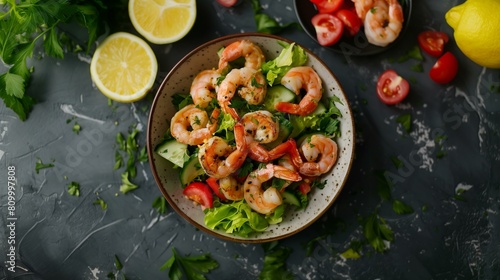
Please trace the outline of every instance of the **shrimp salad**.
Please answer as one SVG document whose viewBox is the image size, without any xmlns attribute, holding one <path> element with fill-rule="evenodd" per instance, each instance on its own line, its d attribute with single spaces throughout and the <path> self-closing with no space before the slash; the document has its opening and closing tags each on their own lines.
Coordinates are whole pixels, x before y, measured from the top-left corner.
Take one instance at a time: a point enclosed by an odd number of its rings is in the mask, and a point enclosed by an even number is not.
<svg viewBox="0 0 500 280">
<path fill-rule="evenodd" d="M 326 182 L 321 176 L 331 171 L 337 161 L 337 145 L 335 139 L 340 136 L 340 121 L 341 113 L 335 104 L 341 102 L 337 97 L 323 97 L 323 82 L 315 70 L 306 64 L 308 58 L 306 52 L 299 46 L 282 42 L 283 50 L 275 59 L 267 60 L 261 48 L 249 40 L 238 40 L 224 47 L 218 52 L 219 62 L 216 68 L 203 70 L 195 75 L 189 93 L 176 93 L 172 100 L 178 110 L 172 118 L 166 140 L 161 144 L 170 148 L 165 158 L 170 159 L 180 170 L 184 195 L 202 206 L 200 211 L 205 211 L 204 222 L 207 227 L 243 237 L 264 231 L 272 224 L 280 223 L 287 211 L 305 209 L 309 203 L 308 193 L 322 190 Z M 181 159 L 173 153 L 174 148 L 182 153 Z M 156 152 L 168 151 L 165 147 Z"/>
</svg>

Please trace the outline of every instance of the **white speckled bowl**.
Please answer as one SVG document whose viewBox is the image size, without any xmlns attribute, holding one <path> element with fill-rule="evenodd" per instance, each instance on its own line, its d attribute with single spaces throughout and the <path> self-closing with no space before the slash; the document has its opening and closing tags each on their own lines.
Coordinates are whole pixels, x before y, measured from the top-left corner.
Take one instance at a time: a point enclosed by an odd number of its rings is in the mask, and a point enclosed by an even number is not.
<svg viewBox="0 0 500 280">
<path fill-rule="evenodd" d="M 282 48 L 277 42 L 281 41 L 293 43 L 289 40 L 276 36 L 257 33 L 243 33 L 230 35 L 213 40 L 198 47 L 189 53 L 177 63 L 163 81 L 153 102 L 149 118 L 147 136 L 147 143 L 148 153 L 153 174 L 161 192 L 175 211 L 199 229 L 226 240 L 252 243 L 267 242 L 284 238 L 292 235 L 304 229 L 315 221 L 333 205 L 345 183 L 352 164 L 355 144 L 353 119 L 349 104 L 341 86 L 334 75 L 324 63 L 315 55 L 306 49 L 309 59 L 307 64 L 311 66 L 316 70 L 323 81 L 325 90 L 324 95 L 335 95 L 341 100 L 343 105 L 337 105 L 342 112 L 341 125 L 342 136 L 337 141 L 339 149 L 338 161 L 330 173 L 326 174 L 327 184 L 324 189 L 314 189 L 310 194 L 310 202 L 308 207 L 304 210 L 287 213 L 282 223 L 270 226 L 267 231 L 248 238 L 244 238 L 219 231 L 214 231 L 206 227 L 203 222 L 204 214 L 201 209 L 183 196 L 182 189 L 179 179 L 179 170 L 173 169 L 171 163 L 157 155 L 154 151 L 155 146 L 161 142 L 164 134 L 169 129 L 169 121 L 176 111 L 171 102 L 171 96 L 175 93 L 188 93 L 192 80 L 197 73 L 203 70 L 217 67 L 218 63 L 217 50 L 237 40 L 248 39 L 260 46 L 263 50 L 267 60 L 274 58 L 281 52 Z"/>
</svg>

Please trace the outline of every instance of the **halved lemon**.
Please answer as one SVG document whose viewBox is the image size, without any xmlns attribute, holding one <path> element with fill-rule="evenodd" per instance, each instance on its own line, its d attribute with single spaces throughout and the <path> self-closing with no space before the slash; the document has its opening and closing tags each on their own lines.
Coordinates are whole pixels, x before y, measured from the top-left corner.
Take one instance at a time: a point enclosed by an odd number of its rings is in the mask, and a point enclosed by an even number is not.
<svg viewBox="0 0 500 280">
<path fill-rule="evenodd" d="M 107 37 L 98 47 L 93 55 L 90 67 L 91 77 L 98 89 L 109 98 L 115 101 L 122 102 L 133 102 L 142 99 L 149 91 L 152 87 L 156 78 L 158 69 L 158 65 L 156 57 L 150 46 L 142 39 L 132 34 L 124 32 L 118 32 Z"/>
<path fill-rule="evenodd" d="M 160 44 L 165 44 L 177 41 L 184 37 L 191 29 L 194 24 L 196 16 L 196 4 L 195 0 L 129 0 L 129 16 L 133 25 L 138 32 L 151 43 Z"/>
</svg>

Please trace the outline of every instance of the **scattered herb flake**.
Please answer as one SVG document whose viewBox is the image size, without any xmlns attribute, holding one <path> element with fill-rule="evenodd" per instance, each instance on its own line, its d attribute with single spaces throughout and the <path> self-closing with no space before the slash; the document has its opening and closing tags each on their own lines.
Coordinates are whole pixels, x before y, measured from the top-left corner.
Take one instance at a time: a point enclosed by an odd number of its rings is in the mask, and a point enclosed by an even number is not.
<svg viewBox="0 0 500 280">
<path fill-rule="evenodd" d="M 291 249 L 287 247 L 281 246 L 276 246 L 266 252 L 264 259 L 263 267 L 258 277 L 259 280 L 289 279 L 293 279 L 294 277 L 292 273 L 286 269 L 286 261 L 291 253 Z"/>
<path fill-rule="evenodd" d="M 424 71 L 423 66 L 421 63 L 418 63 L 416 64 L 412 66 L 411 65 L 411 70 L 413 71 L 422 73 Z"/>
<path fill-rule="evenodd" d="M 68 186 L 68 190 L 67 190 L 70 195 L 75 196 L 80 196 L 80 187 L 79 183 L 72 181 Z"/>
<path fill-rule="evenodd" d="M 38 158 L 35 164 L 35 170 L 37 174 L 38 174 L 41 169 L 51 168 L 55 166 L 53 163 L 44 164 L 40 158 Z"/>
<path fill-rule="evenodd" d="M 411 114 L 407 113 L 409 114 L 405 114 L 401 115 L 396 119 L 397 123 L 401 124 L 401 125 L 406 132 L 409 133 L 411 130 L 411 125 L 412 121 Z"/>
<path fill-rule="evenodd" d="M 167 208 L 167 204 L 166 200 L 163 196 L 159 196 L 153 201 L 152 206 L 152 207 L 158 211 L 158 213 L 162 215 L 166 213 Z"/>
<path fill-rule="evenodd" d="M 103 199 L 99 198 L 97 199 L 92 203 L 95 205 L 100 205 L 102 210 L 106 210 L 108 206 L 106 202 Z"/>
<path fill-rule="evenodd" d="M 382 170 L 375 170 L 374 172 L 376 179 L 376 184 L 377 192 L 382 199 L 387 201 L 391 201 L 392 197 L 391 193 L 392 185 L 388 179 L 387 181 L 386 175 L 385 177 L 386 172 Z"/>
<path fill-rule="evenodd" d="M 78 135 L 82 128 L 81 127 L 79 123 L 75 122 L 73 126 L 72 131 Z"/>
<path fill-rule="evenodd" d="M 404 167 L 404 164 L 402 160 L 401 160 L 396 156 L 391 156 L 391 160 L 394 165 L 396 168 L 400 168 Z"/>
<path fill-rule="evenodd" d="M 340 256 L 344 259 L 357 259 L 361 258 L 361 257 L 360 253 L 356 251 L 352 248 L 348 248 L 347 250 L 340 254 Z"/>
<path fill-rule="evenodd" d="M 402 201 L 395 199 L 392 204 L 393 211 L 397 214 L 401 215 L 410 214 L 414 212 L 413 208 Z"/>
<path fill-rule="evenodd" d="M 414 59 L 419 61 L 423 61 L 424 59 L 418 45 L 415 45 L 405 54 L 398 59 L 398 62 L 402 62 L 406 61 L 410 59 Z"/>
<path fill-rule="evenodd" d="M 378 252 L 382 253 L 389 249 L 387 243 L 394 239 L 394 235 L 392 231 L 384 219 L 380 217 L 376 212 L 366 218 L 362 219 L 363 227 L 363 232 L 364 236 L 368 241 L 371 246 Z"/>
<path fill-rule="evenodd" d="M 129 174 L 128 172 L 124 172 L 121 176 L 122 180 L 122 184 L 120 187 L 120 193 L 121 191 L 124 195 L 125 194 L 138 188 L 138 186 L 137 185 L 132 183 L 129 178 Z"/>
<path fill-rule="evenodd" d="M 285 24 L 280 24 L 274 19 L 268 15 L 262 12 L 262 8 L 259 0 L 251 0 L 252 6 L 254 13 L 254 17 L 256 25 L 257 31 L 261 33 L 276 34 L 281 32 L 286 29 L 291 27 L 295 27 L 300 29 L 300 26 L 297 22 L 293 22 Z"/>
</svg>

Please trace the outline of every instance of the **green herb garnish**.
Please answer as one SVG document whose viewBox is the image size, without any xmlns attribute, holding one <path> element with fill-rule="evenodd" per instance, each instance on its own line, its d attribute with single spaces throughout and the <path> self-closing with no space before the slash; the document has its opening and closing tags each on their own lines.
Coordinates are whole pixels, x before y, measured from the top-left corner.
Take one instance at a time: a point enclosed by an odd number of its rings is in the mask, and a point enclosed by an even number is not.
<svg viewBox="0 0 500 280">
<path fill-rule="evenodd" d="M 72 181 L 68 186 L 68 190 L 67 190 L 70 195 L 75 196 L 80 196 L 80 187 L 79 183 Z"/>
<path fill-rule="evenodd" d="M 87 50 L 91 48 L 100 34 L 104 32 L 104 21 L 102 17 L 105 8 L 101 0 L 87 1 L 71 1 L 59 0 L 47 1 L 7 0 L 1 2 L 0 25 L 0 56 L 5 65 L 9 65 L 8 70 L 0 75 L 0 95 L 6 106 L 14 111 L 22 121 L 26 120 L 35 103 L 33 98 L 25 94 L 32 71 L 28 65 L 28 61 L 33 55 L 35 48 L 41 42 L 44 50 L 47 55 L 57 58 L 64 58 L 64 41 L 67 36 L 63 36 L 62 26 L 70 25 L 75 22 L 88 31 L 88 37 Z"/>
<path fill-rule="evenodd" d="M 170 279 L 174 279 L 178 280 L 183 278 L 184 274 L 188 280 L 203 280 L 207 278 L 203 275 L 207 273 L 219 266 L 218 262 L 211 258 L 209 254 L 204 254 L 196 256 L 181 256 L 173 246 L 172 250 L 173 254 L 160 268 L 161 271 L 168 269 L 168 275 Z"/>
</svg>

